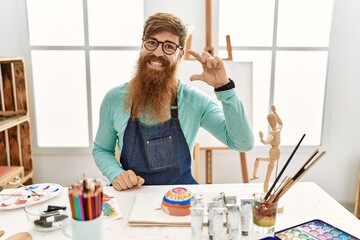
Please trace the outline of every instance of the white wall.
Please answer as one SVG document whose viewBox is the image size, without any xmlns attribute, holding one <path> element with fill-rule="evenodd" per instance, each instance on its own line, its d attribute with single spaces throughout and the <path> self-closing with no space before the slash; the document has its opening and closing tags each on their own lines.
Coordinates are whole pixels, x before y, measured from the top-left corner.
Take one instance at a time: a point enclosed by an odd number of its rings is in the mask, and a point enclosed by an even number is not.
<svg viewBox="0 0 360 240">
<path fill-rule="evenodd" d="M 21 35 L 19 32 L 19 18 L 17 6 L 17 1 L 0 0 L 0 57 L 13 56 L 18 56 L 22 55 L 22 50 L 20 42 Z"/>
<path fill-rule="evenodd" d="M 360 169 L 360 145 L 358 136 L 360 133 L 360 71 L 359 67 L 360 59 L 360 1 L 354 0 L 336 0 L 333 21 L 333 30 L 331 36 L 331 44 L 326 102 L 325 114 L 324 137 L 324 146 L 329 152 L 326 161 L 321 162 L 321 166 L 324 170 L 317 180 L 327 191 L 331 195 L 341 202 L 350 202 L 355 201 L 355 195 L 357 179 L 357 175 Z"/>
<path fill-rule="evenodd" d="M 346 206 L 354 205 L 357 177 L 360 167 L 360 146 L 358 142 L 358 136 L 360 132 L 360 93 L 360 72 L 359 68 L 360 56 L 360 1 L 354 0 L 335 0 L 335 4 L 329 61 L 329 67 L 325 106 L 323 145 L 320 150 L 327 150 L 327 155 L 301 180 L 306 181 L 313 181 L 317 183 L 338 201 Z M 89 176 L 97 177 L 101 175 L 95 165 L 90 153 L 84 155 L 68 156 L 34 155 L 33 159 L 35 170 L 35 178 L 37 182 L 56 182 L 65 186 L 69 185 L 85 173 Z M 0 56 L 24 56 L 28 59 L 28 54 L 25 50 L 26 43 L 20 42 L 26 33 L 20 31 L 23 27 L 25 17 L 24 12 L 24 0 L 0 0 Z M 214 154 L 214 183 L 235 182 L 242 182 L 238 153 L 219 151 Z M 313 149 L 304 147 L 294 158 L 288 168 L 290 174 L 300 166 Z M 267 153 L 267 149 L 255 149 L 247 154 L 249 175 L 251 175 L 254 158 Z M 191 4 L 192 14 L 199 14 L 199 24 L 204 24 L 204 10 L 201 5 Z M 200 46 L 205 44 L 204 33 L 193 39 L 195 49 L 200 50 Z M 291 150 L 283 148 L 280 165 L 284 163 Z M 261 165 L 258 174 L 265 173 L 265 166 Z M 183 14 L 187 13 L 188 4 L 183 4 Z M 146 7 L 145 17 L 151 12 L 151 8 Z M 293 112 L 301 115 L 301 109 L 297 109 Z M 30 104 L 32 99 L 30 94 Z"/>
</svg>

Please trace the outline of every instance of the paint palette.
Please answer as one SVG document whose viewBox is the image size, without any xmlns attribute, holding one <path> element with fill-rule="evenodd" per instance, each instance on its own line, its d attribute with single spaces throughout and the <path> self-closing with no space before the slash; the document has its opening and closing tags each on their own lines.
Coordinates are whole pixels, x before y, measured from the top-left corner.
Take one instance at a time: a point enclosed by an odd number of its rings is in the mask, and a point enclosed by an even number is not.
<svg viewBox="0 0 360 240">
<path fill-rule="evenodd" d="M 352 240 L 359 239 L 319 219 L 316 219 L 311 221 L 304 223 L 298 225 L 287 229 L 276 232 L 275 235 L 278 239 L 285 240 L 289 239 L 294 240 L 298 240 L 302 239 L 307 240 L 328 240 L 326 239 L 335 240 Z"/>
<path fill-rule="evenodd" d="M 4 210 L 20 208 L 24 207 L 28 204 L 33 204 L 43 202 L 53 198 L 61 194 L 62 192 L 62 186 L 52 183 L 43 183 L 39 184 L 35 184 L 22 187 L 14 189 L 5 189 L 0 192 L 0 210 Z"/>
</svg>

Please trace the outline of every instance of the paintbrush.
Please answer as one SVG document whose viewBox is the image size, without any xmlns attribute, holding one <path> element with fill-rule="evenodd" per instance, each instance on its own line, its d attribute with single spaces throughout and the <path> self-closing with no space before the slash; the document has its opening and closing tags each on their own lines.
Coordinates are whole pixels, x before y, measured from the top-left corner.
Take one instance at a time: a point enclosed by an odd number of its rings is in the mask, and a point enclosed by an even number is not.
<svg viewBox="0 0 360 240">
<path fill-rule="evenodd" d="M 19 185 L 23 187 L 28 191 L 30 191 L 37 196 L 39 196 L 41 195 L 37 193 L 33 190 L 26 186 L 21 183 Z"/>
<path fill-rule="evenodd" d="M 274 188 L 281 177 L 286 168 L 290 162 L 295 153 L 300 145 L 305 136 L 305 133 L 300 140 L 291 154 L 283 168 L 281 170 L 279 174 L 270 188 L 266 194 L 264 198 L 264 201 L 266 201 L 268 197 L 269 197 L 271 192 Z"/>
<path fill-rule="evenodd" d="M 284 188 L 287 184 L 288 185 L 291 180 L 291 178 L 287 176 L 282 180 L 282 181 L 278 187 L 274 190 L 274 194 L 270 195 L 271 196 L 267 199 L 266 203 L 267 202 L 269 203 L 274 202 L 274 200 L 278 195 Z"/>
<path fill-rule="evenodd" d="M 297 181 L 307 172 L 326 154 L 326 151 L 324 151 L 315 159 L 311 162 L 311 161 L 313 158 L 318 152 L 318 150 L 315 150 L 315 151 L 309 158 L 302 167 L 287 184 L 283 186 L 281 190 L 273 200 L 273 202 L 275 202 L 279 200 Z"/>
<path fill-rule="evenodd" d="M 9 194 L 5 193 L 0 193 L 0 196 L 6 196 L 13 197 L 26 196 L 30 197 L 31 196 L 36 196 L 40 197 L 44 195 L 41 194 L 34 194 L 34 193 L 27 195 L 28 194 L 13 193 L 14 194 L 8 193 Z"/>
<path fill-rule="evenodd" d="M 311 161 L 317 154 L 319 151 L 320 150 L 316 149 L 315 150 L 309 157 L 305 162 L 303 165 L 294 176 L 292 179 L 294 180 L 297 179 L 306 168 L 307 166 Z"/>
<path fill-rule="evenodd" d="M 281 192 L 285 189 L 298 177 L 301 172 L 301 170 L 305 168 L 308 163 L 314 158 L 319 151 L 320 150 L 316 149 L 305 162 L 305 163 L 298 171 L 294 176 L 295 177 L 289 178 L 287 175 L 286 177 L 280 185 L 274 192 L 274 194 L 267 200 L 270 202 L 271 202 L 275 201 L 278 196 L 282 195 Z"/>
</svg>

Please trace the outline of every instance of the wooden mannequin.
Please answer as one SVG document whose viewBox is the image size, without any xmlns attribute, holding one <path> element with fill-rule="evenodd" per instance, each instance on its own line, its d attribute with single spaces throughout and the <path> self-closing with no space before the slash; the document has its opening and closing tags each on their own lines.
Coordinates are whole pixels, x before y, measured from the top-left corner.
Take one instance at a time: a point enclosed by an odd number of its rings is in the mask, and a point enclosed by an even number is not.
<svg viewBox="0 0 360 240">
<path fill-rule="evenodd" d="M 280 147 L 279 149 L 280 141 L 280 133 L 282 129 L 283 125 L 281 120 L 277 113 L 276 114 L 276 109 L 274 105 L 271 108 L 272 112 L 269 113 L 267 117 L 271 130 L 266 140 L 263 137 L 263 133 L 261 130 L 259 133 L 260 139 L 262 143 L 266 145 L 270 144 L 271 146 L 268 157 L 257 157 L 254 164 L 253 177 L 251 180 L 258 179 L 257 174 L 259 163 L 260 161 L 264 161 L 268 162 L 268 166 L 266 175 L 264 183 L 264 192 L 267 192 L 269 188 L 269 181 L 276 162 L 280 157 Z"/>
</svg>

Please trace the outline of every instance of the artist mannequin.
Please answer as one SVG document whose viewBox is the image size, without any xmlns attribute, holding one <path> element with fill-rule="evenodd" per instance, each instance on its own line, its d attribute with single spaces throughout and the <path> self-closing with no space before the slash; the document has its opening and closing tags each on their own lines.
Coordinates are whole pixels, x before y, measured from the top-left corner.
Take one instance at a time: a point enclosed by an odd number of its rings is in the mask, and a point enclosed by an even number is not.
<svg viewBox="0 0 360 240">
<path fill-rule="evenodd" d="M 268 135 L 267 139 L 263 139 L 264 135 L 262 131 L 259 132 L 259 136 L 262 143 L 266 145 L 268 144 L 272 145 L 269 151 L 269 156 L 265 157 L 257 157 L 254 164 L 253 177 L 251 180 L 258 179 L 257 174 L 259 163 L 260 161 L 264 161 L 268 162 L 268 166 L 266 175 L 264 183 L 264 192 L 267 192 L 269 188 L 269 181 L 276 162 L 280 157 L 280 147 L 279 149 L 280 141 L 280 133 L 282 129 L 283 125 L 281 120 L 277 113 L 276 114 L 276 109 L 274 105 L 271 108 L 272 112 L 268 114 L 267 118 L 270 126 L 271 130 Z"/>
</svg>

